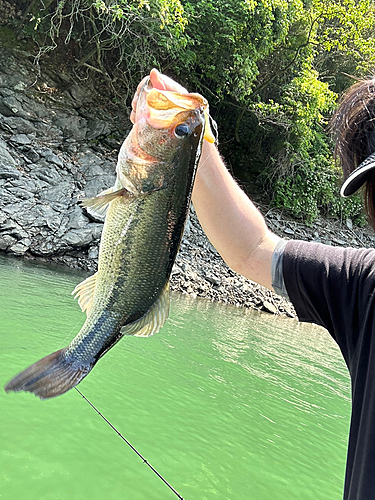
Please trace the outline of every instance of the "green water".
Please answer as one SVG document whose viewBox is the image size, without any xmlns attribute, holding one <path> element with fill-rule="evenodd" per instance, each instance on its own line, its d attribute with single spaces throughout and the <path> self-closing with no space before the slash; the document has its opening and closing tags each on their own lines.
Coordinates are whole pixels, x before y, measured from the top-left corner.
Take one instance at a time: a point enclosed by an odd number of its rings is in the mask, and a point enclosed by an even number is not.
<svg viewBox="0 0 375 500">
<path fill-rule="evenodd" d="M 337 347 L 325 331 L 310 325 L 299 325 L 297 321 L 173 295 L 170 319 L 159 334 L 148 339 L 125 338 L 101 360 L 79 388 L 170 483 L 187 500 L 340 500 L 342 495 L 350 406 L 349 378 Z M 75 390 L 53 400 L 42 401 L 29 394 L 7 394 L 0 390 L 0 499 L 23 500 L 88 499 L 164 500 L 178 498 L 87 404 Z M 41 357 L 68 344 L 83 323 L 84 316 L 70 294 L 75 285 L 86 276 L 80 273 L 33 265 L 14 259 L 0 257 L 0 382 L 3 386 L 13 375 Z"/>
</svg>

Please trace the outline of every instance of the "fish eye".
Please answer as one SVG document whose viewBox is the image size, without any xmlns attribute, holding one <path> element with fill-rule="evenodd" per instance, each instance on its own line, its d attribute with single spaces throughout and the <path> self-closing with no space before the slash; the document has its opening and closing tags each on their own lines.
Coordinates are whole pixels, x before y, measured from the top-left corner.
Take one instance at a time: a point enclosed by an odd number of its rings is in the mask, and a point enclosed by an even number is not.
<svg viewBox="0 0 375 500">
<path fill-rule="evenodd" d="M 190 128 L 185 124 L 179 124 L 181 125 L 177 125 L 174 131 L 176 137 L 181 138 L 186 137 L 190 132 Z"/>
</svg>

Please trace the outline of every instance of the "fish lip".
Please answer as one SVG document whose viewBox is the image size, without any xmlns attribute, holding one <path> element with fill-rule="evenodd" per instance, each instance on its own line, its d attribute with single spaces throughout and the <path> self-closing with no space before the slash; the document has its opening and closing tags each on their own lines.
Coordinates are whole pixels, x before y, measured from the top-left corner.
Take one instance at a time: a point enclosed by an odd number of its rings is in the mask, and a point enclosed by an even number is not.
<svg viewBox="0 0 375 500">
<path fill-rule="evenodd" d="M 149 76 L 142 86 L 139 92 L 135 123 L 140 123 L 145 122 L 150 126 L 156 129 L 171 129 L 176 128 L 177 124 L 187 120 L 188 116 L 195 116 L 200 122 L 204 121 L 203 114 L 207 114 L 208 106 L 207 100 L 199 94 L 193 93 L 180 94 L 178 92 L 155 88 L 152 84 Z M 152 91 L 157 93 L 151 96 Z M 197 115 L 202 115 L 200 120 Z M 158 94 L 160 94 L 160 101 L 159 99 Z"/>
</svg>

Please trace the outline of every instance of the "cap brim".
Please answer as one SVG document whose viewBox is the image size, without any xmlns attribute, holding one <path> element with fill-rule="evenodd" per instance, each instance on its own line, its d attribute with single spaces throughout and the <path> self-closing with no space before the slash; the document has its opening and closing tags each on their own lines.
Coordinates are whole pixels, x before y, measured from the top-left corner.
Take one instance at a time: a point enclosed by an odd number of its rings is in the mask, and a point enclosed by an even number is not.
<svg viewBox="0 0 375 500">
<path fill-rule="evenodd" d="M 363 161 L 348 177 L 343 184 L 340 191 L 341 196 L 347 197 L 353 194 L 360 189 L 360 188 L 367 180 L 371 172 L 371 171 L 375 169 L 375 153 L 373 153 Z"/>
</svg>

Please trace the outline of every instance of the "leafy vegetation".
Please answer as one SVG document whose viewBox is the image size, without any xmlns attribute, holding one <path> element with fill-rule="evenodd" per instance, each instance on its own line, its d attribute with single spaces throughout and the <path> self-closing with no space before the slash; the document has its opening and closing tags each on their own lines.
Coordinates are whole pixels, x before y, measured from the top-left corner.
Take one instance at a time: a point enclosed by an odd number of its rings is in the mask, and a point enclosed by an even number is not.
<svg viewBox="0 0 375 500">
<path fill-rule="evenodd" d="M 81 0 L 32 0 L 26 3 L 18 0 L 15 11 L 22 10 L 22 16 L 11 20 L 20 29 L 25 27 L 38 43 L 40 57 L 49 50 L 71 55 L 72 66 L 78 76 L 85 71 L 101 78 L 128 104 L 138 81 L 154 66 L 176 78 L 189 88 L 200 91 L 209 99 L 214 117 L 218 122 L 221 140 L 221 148 L 234 173 L 249 191 L 259 190 L 274 204 L 310 222 L 321 212 L 361 220 L 360 199 L 339 200 L 340 174 L 334 164 L 328 122 L 341 93 L 354 82 L 352 75 L 360 77 L 371 73 L 375 63 L 375 8 L 373 0 Z"/>
</svg>

